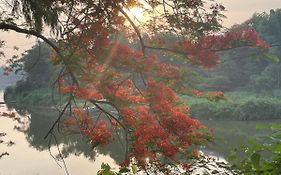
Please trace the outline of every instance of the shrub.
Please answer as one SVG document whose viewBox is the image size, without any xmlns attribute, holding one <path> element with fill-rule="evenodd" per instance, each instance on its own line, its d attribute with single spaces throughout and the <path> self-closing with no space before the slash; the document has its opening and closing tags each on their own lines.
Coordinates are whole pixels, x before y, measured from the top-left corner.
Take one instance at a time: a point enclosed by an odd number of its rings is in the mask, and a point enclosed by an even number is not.
<svg viewBox="0 0 281 175">
<path fill-rule="evenodd" d="M 253 120 L 274 119 L 281 118 L 281 101 L 277 98 L 272 97 L 268 96 L 256 96 L 250 95 L 242 97 L 238 95 L 233 96 L 233 94 L 229 96 L 229 100 L 222 102 L 212 102 L 205 100 L 198 101 L 195 103 L 190 102 L 190 111 L 191 115 L 197 118 L 204 119 L 209 119 L 230 120 Z"/>
</svg>

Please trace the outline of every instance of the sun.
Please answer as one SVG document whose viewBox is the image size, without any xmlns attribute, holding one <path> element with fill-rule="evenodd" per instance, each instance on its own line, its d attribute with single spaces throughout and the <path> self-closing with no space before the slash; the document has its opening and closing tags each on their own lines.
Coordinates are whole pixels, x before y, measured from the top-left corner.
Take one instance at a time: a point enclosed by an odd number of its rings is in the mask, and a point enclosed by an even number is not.
<svg viewBox="0 0 281 175">
<path fill-rule="evenodd" d="M 130 7 L 129 12 L 133 19 L 139 22 L 144 22 L 146 19 L 144 14 L 144 10 L 142 8 L 134 7 L 132 8 L 131 9 Z"/>
</svg>

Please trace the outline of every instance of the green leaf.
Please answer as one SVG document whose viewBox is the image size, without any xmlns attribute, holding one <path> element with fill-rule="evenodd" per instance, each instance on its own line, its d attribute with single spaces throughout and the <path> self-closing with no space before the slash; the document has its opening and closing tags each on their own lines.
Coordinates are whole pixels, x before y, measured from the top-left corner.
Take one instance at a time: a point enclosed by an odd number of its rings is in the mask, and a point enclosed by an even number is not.
<svg viewBox="0 0 281 175">
<path fill-rule="evenodd" d="M 273 149 L 274 154 L 275 153 L 279 153 L 280 155 L 281 151 L 281 144 L 278 144 L 274 146 Z"/>
<path fill-rule="evenodd" d="M 232 155 L 228 156 L 228 160 L 231 161 L 233 161 L 237 159 L 237 156 L 234 154 L 230 154 Z"/>
<path fill-rule="evenodd" d="M 104 163 L 102 163 L 101 168 L 102 169 L 106 171 L 109 171 L 111 168 L 108 164 Z"/>
<path fill-rule="evenodd" d="M 137 166 L 136 165 L 132 165 L 132 170 L 133 174 L 136 174 L 137 172 Z"/>
<path fill-rule="evenodd" d="M 247 141 L 247 142 L 249 145 L 253 145 L 256 144 L 253 138 L 249 138 Z"/>
<path fill-rule="evenodd" d="M 260 161 L 261 155 L 258 153 L 256 152 L 252 154 L 250 158 L 251 158 L 252 163 L 255 169 L 259 169 L 260 165 Z"/>
<path fill-rule="evenodd" d="M 267 54 L 266 56 L 266 60 L 274 62 L 279 62 L 279 57 L 275 55 L 271 54 Z"/>
<path fill-rule="evenodd" d="M 268 125 L 259 123 L 260 124 L 256 124 L 256 129 L 266 129 L 270 127 Z"/>
<path fill-rule="evenodd" d="M 102 163 L 101 168 L 101 169 L 98 173 L 98 175 L 114 175 L 115 173 L 110 170 L 111 168 L 108 164 L 104 163 Z"/>
<path fill-rule="evenodd" d="M 119 172 L 119 173 L 123 173 L 130 172 L 130 170 L 128 168 L 124 167 L 120 169 Z"/>
<path fill-rule="evenodd" d="M 281 130 L 281 125 L 279 124 L 274 124 L 276 123 L 272 124 L 270 128 L 273 130 Z"/>
<path fill-rule="evenodd" d="M 272 138 L 279 140 L 281 140 L 281 135 L 280 131 L 272 134 Z"/>
</svg>

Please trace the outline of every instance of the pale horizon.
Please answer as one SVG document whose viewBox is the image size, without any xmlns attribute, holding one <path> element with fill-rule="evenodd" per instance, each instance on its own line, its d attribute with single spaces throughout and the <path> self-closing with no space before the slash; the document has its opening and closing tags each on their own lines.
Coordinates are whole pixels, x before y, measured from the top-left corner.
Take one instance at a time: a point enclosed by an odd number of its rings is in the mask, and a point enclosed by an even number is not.
<svg viewBox="0 0 281 175">
<path fill-rule="evenodd" d="M 226 27 L 230 27 L 235 24 L 240 24 L 247 20 L 247 19 L 251 18 L 254 13 L 260 13 L 265 12 L 270 13 L 268 12 L 272 9 L 276 9 L 281 8 L 281 0 L 246 0 L 248 1 L 242 0 L 218 0 L 217 2 L 223 4 L 226 8 L 226 12 L 223 14 L 225 14 L 227 18 L 223 20 L 223 25 Z"/>
</svg>

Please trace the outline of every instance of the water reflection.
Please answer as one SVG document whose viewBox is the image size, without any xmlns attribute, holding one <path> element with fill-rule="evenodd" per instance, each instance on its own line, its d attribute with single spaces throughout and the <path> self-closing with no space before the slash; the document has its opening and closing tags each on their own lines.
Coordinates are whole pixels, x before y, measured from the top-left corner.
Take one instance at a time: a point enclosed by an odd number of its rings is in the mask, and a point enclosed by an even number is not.
<svg viewBox="0 0 281 175">
<path fill-rule="evenodd" d="M 67 157 L 72 154 L 77 155 L 83 155 L 89 159 L 95 161 L 96 154 L 110 155 L 116 162 L 121 163 L 124 157 L 124 153 L 122 145 L 118 142 L 115 142 L 105 147 L 100 148 L 100 147 L 96 148 L 93 150 L 90 145 L 85 143 L 85 141 L 80 134 L 76 134 L 66 135 L 59 132 L 55 133 L 57 140 L 58 144 L 62 144 L 62 152 L 65 157 Z M 44 139 L 44 137 L 56 119 L 60 115 L 57 111 L 50 109 L 45 109 L 41 110 L 35 109 L 25 108 L 30 115 L 30 121 L 29 128 L 23 132 L 26 134 L 26 138 L 30 145 L 40 151 L 49 149 L 49 142 Z M 25 111 L 21 108 L 17 107 L 16 110 Z M 54 139 L 51 143 L 53 147 L 55 144 Z"/>
<path fill-rule="evenodd" d="M 280 119 L 276 120 L 266 120 L 244 121 L 201 121 L 210 127 L 214 129 L 214 133 L 215 139 L 214 143 L 209 144 L 206 148 L 210 154 L 219 157 L 228 157 L 232 149 L 237 148 L 238 148 L 242 145 L 248 144 L 247 143 L 249 139 L 258 138 L 269 135 L 271 131 L 267 130 L 257 130 L 255 126 L 259 123 L 267 124 L 272 123 L 280 123 L 281 121 Z"/>
<path fill-rule="evenodd" d="M 49 141 L 44 139 L 44 137 L 59 114 L 56 110 L 45 108 L 24 107 L 16 106 L 16 107 L 1 105 L 0 108 L 0 112 L 16 112 L 16 115 L 22 119 L 23 123 L 19 123 L 8 118 L 0 117 L 0 132 L 4 132 L 8 134 L 3 139 L 8 142 L 10 140 L 14 141 L 16 145 L 9 147 L 6 145 L 0 144 L 0 153 L 8 152 L 11 156 L 6 156 L 0 159 L 0 172 L 3 174 L 11 174 L 15 175 L 26 174 L 47 174 L 65 174 L 64 170 L 58 166 L 49 153 L 49 147 L 53 154 L 58 154 L 54 139 L 49 145 Z M 112 166 L 123 161 L 124 155 L 124 148 L 118 141 L 106 147 L 92 150 L 91 146 L 85 143 L 81 135 L 75 135 L 67 136 L 58 132 L 56 134 L 58 143 L 62 153 L 65 158 L 66 163 L 69 170 L 70 174 L 95 174 L 100 168 L 101 163 L 104 162 L 108 163 Z M 216 138 L 216 142 L 203 149 L 206 152 L 223 160 L 222 157 L 227 157 L 230 151 L 230 149 L 246 143 L 248 138 L 255 136 L 261 136 L 269 133 L 254 130 L 257 123 L 265 123 L 280 122 L 281 120 L 273 120 L 269 121 L 202 121 L 213 129 Z"/>
<path fill-rule="evenodd" d="M 1 131 L 8 134 L 2 139 L 7 140 L 12 139 L 17 145 L 8 148 L 6 145 L 0 144 L 0 153 L 8 152 L 11 156 L 6 156 L 0 159 L 0 172 L 4 174 L 11 174 L 15 175 L 20 174 L 31 174 L 29 175 L 38 174 L 65 174 L 64 169 L 60 167 L 63 163 L 59 162 L 60 166 L 55 161 L 50 155 L 50 151 L 53 154 L 58 154 L 57 147 L 55 146 L 55 142 L 51 142 L 49 146 L 49 141 L 43 138 L 58 115 L 58 114 L 55 110 L 17 107 L 13 109 L 10 105 L 9 108 L 4 105 L 0 107 L 0 113 L 6 112 L 7 113 L 16 112 L 16 116 L 20 117 L 22 121 L 27 121 L 23 123 L 19 123 L 10 119 L 11 118 L 0 117 L 0 125 Z M 103 148 L 92 150 L 90 146 L 83 141 L 80 135 L 66 136 L 62 134 L 56 133 L 58 145 L 65 159 L 70 174 L 95 174 L 100 168 L 101 163 L 104 162 L 116 167 L 116 162 L 121 162 L 124 156 L 121 144 L 116 143 Z"/>
</svg>

